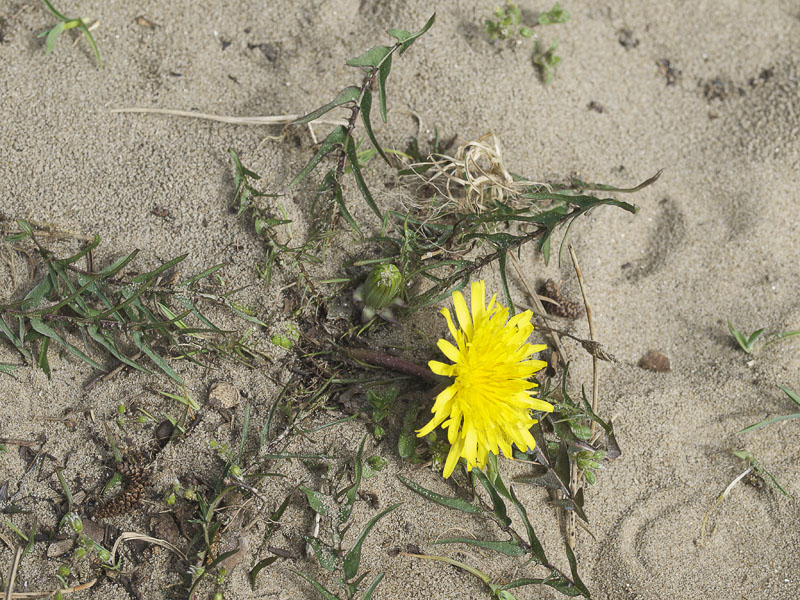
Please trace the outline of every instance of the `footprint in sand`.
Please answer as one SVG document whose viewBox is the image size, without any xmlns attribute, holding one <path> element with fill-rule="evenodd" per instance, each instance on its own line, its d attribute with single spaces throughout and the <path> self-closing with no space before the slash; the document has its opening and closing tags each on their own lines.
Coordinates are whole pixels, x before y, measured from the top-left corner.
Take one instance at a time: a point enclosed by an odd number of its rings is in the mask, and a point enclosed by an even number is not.
<svg viewBox="0 0 800 600">
<path fill-rule="evenodd" d="M 779 516 L 781 509 L 770 492 L 743 483 L 736 487 L 729 497 L 715 508 L 707 522 L 705 539 L 701 539 L 701 525 L 705 514 L 721 490 L 711 489 L 700 497 L 688 497 L 684 487 L 655 489 L 645 494 L 620 516 L 608 537 L 601 541 L 598 563 L 593 574 L 598 598 L 655 600 L 680 598 L 684 600 L 718 598 L 793 598 L 791 589 L 797 590 L 798 557 L 780 544 L 783 538 L 770 534 L 786 525 Z"/>
<path fill-rule="evenodd" d="M 629 282 L 635 283 L 659 271 L 666 265 L 668 257 L 676 248 L 675 240 L 683 239 L 686 231 L 686 221 L 683 213 L 677 204 L 669 198 L 665 198 L 660 201 L 659 211 L 656 220 L 655 228 L 652 232 L 642 258 L 634 260 L 622 266 L 623 273 Z"/>
</svg>

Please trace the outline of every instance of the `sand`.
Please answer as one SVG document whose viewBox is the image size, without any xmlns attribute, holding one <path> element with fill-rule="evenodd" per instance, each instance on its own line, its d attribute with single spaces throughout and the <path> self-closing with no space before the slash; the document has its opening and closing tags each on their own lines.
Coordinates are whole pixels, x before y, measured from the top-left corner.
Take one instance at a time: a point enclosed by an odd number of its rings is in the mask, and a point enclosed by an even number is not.
<svg viewBox="0 0 800 600">
<path fill-rule="evenodd" d="M 800 10 L 794 1 L 658 2 L 564 2 L 571 22 L 535 31 L 545 45 L 558 38 L 562 62 L 551 85 L 544 87 L 531 63 L 532 40 L 489 43 L 480 26 L 493 2 L 436 2 L 437 24 L 395 63 L 389 82 L 390 123 L 379 134 L 387 146 L 401 148 L 418 125 L 404 110 L 420 116 L 424 139 L 436 124 L 462 142 L 492 131 L 502 140 L 509 169 L 543 181 L 570 176 L 629 187 L 664 169 L 659 182 L 629 198 L 641 208 L 637 216 L 606 207 L 575 223 L 570 238 L 580 258 L 599 339 L 619 362 L 600 365 L 600 413 L 613 417 L 623 456 L 605 467 L 585 501 L 592 535 L 580 530 L 576 550 L 583 579 L 597 599 L 796 599 L 800 589 L 798 503 L 768 487 L 739 483 L 711 515 L 705 540 L 700 540 L 703 516 L 717 497 L 746 466 L 730 450 L 748 448 L 795 497 L 800 493 L 799 421 L 788 421 L 742 436 L 736 431 L 761 419 L 793 411 L 778 384 L 800 391 L 799 343 L 789 340 L 748 356 L 731 340 L 727 320 L 746 332 L 765 326 L 769 332 L 800 328 L 798 248 L 800 244 Z M 245 116 L 308 112 L 357 79 L 344 62 L 372 45 L 388 43 L 387 27 L 420 28 L 434 4 L 418 1 L 58 3 L 61 11 L 100 19 L 95 35 L 106 68 L 97 69 L 87 44 L 66 33 L 49 57 L 37 34 L 56 23 L 39 4 L 0 2 L 0 212 L 6 219 L 24 218 L 104 240 L 97 257 L 102 263 L 139 248 L 140 270 L 187 252 L 182 274 L 226 261 L 225 286 L 251 286 L 238 297 L 270 325 L 259 333 L 276 362 L 255 372 L 226 362 L 211 370 L 179 364 L 191 395 L 205 403 L 209 384 L 222 379 L 244 393 L 231 425 L 207 406 L 190 438 L 163 450 L 146 492 L 143 511 L 109 520 L 117 530 L 165 534 L 152 521 L 167 509 L 162 499 L 176 477 L 201 487 L 221 465 L 207 440 L 237 443 L 245 403 L 259 429 L 278 391 L 271 370 L 290 363 L 290 355 L 267 340 L 287 328 L 278 284 L 266 290 L 254 271 L 264 252 L 247 219 L 229 212 L 233 183 L 229 147 L 262 177 L 263 190 L 280 191 L 313 152 L 308 132 L 299 128 L 276 141 L 281 129 L 230 125 L 164 116 L 111 114 L 115 107 L 146 106 Z M 0 480 L 30 514 L 4 516 L 27 531 L 34 515 L 43 528 L 53 528 L 62 494 L 53 469 L 60 462 L 73 489 L 96 495 L 111 472 L 103 422 L 113 423 L 117 403 L 139 396 L 158 415 L 177 409 L 148 390 L 153 382 L 171 390 L 165 379 L 127 373 L 85 393 L 92 368 L 51 351 L 52 380 L 31 366 L 1 380 L 0 437 L 28 440 L 54 458 L 25 474 L 26 459 L 11 442 L 0 456 Z M 430 545 L 437 536 L 497 536 L 500 532 L 410 494 L 395 477 L 400 472 L 444 493 L 450 489 L 436 473 L 399 464 L 394 433 L 379 448 L 370 437 L 367 451 L 388 457 L 389 467 L 363 485 L 385 507 L 398 500 L 404 503 L 376 526 L 364 547 L 364 566 L 387 573 L 374 598 L 489 598 L 477 578 L 444 564 L 393 555 L 411 545 L 479 566 L 501 581 L 537 571 L 474 549 Z M 228 539 L 247 538 L 248 547 L 222 589 L 225 598 L 312 598 L 315 592 L 292 569 L 302 570 L 336 586 L 303 550 L 314 516 L 298 495 L 268 545 L 286 549 L 295 557 L 264 569 L 253 592 L 246 573 L 266 552 L 263 522 Z M 145 549 L 126 555 L 121 576 L 103 578 L 90 590 L 73 596 L 105 598 L 161 598 L 180 580 L 167 552 Z M 49 542 L 43 539 L 21 563 L 15 592 L 53 590 L 57 566 L 72 563 L 78 584 L 91 576 L 86 562 L 47 557 Z M 433 343 L 444 327 L 434 308 L 376 337 L 375 344 L 409 340 L 421 361 L 434 356 Z M 343 462 L 351 460 L 367 428 L 350 422 L 295 441 L 293 451 L 333 448 Z M 319 486 L 320 478 L 297 461 L 282 461 L 283 479 L 265 484 L 259 516 L 273 511 L 295 484 Z M 562 545 L 543 491 L 520 486 L 550 555 L 566 569 Z M 520 258 L 529 280 L 557 279 L 570 298 L 580 298 L 569 260 L 545 262 L 529 247 Z M 314 179 L 285 198 L 295 237 L 305 233 Z M 317 276 L 341 276 L 343 262 L 361 251 L 344 233 Z M 574 343 L 567 343 L 576 384 L 591 381 L 591 362 Z M 381 206 L 398 202 L 390 175 L 377 169 L 371 176 Z M 4 298 L 26 293 L 35 275 L 22 270 L 14 290 L 8 267 L 2 267 Z M 636 365 L 649 349 L 668 356 L 672 371 L 655 374 Z M 531 586 L 518 592 L 519 599 L 561 597 L 555 592 Z M 354 532 L 376 512 L 365 502 L 356 503 Z M 13 554 L 0 542 L 0 570 L 6 578 Z M 511 276 L 512 295 L 523 306 L 527 301 L 519 278 Z M 310 428 L 344 416 L 335 410 L 315 416 Z M 582 320 L 560 325 L 585 338 L 588 325 Z M 152 434 L 130 426 L 125 439 L 136 442 Z M 497 271 L 481 272 L 490 288 L 500 291 Z M 672 85 L 656 62 L 664 58 L 675 71 Z M 0 361 L 19 361 L 8 345 L 0 344 Z M 352 184 L 346 192 L 353 206 L 362 205 Z M 521 7 L 533 12 L 550 6 L 525 1 Z M 141 14 L 156 27 L 136 23 Z M 515 463 L 508 475 L 525 471 Z M 226 323 L 243 331 L 241 320 Z"/>
</svg>

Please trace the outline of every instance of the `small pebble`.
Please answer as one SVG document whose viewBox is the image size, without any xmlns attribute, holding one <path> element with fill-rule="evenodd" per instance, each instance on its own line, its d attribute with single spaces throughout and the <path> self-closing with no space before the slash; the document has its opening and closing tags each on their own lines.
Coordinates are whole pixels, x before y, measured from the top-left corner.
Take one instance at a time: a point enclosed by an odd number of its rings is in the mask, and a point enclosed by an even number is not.
<svg viewBox="0 0 800 600">
<path fill-rule="evenodd" d="M 240 392 L 232 384 L 225 382 L 219 381 L 213 383 L 209 389 L 208 396 L 209 402 L 212 406 L 229 409 L 238 405 L 240 401 Z"/>
<path fill-rule="evenodd" d="M 671 371 L 671 368 L 669 358 L 662 353 L 654 350 L 651 350 L 644 355 L 639 361 L 638 366 L 644 369 L 656 372 L 662 373 Z"/>
</svg>

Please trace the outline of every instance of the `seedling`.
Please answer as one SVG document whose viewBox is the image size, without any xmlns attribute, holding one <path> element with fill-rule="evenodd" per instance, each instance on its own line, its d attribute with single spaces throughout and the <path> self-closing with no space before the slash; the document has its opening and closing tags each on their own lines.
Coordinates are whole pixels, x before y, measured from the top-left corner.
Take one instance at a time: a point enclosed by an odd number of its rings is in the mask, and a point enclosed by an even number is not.
<svg viewBox="0 0 800 600">
<path fill-rule="evenodd" d="M 748 354 L 754 353 L 754 348 L 755 344 L 762 336 L 766 329 L 764 328 L 757 329 L 748 336 L 739 331 L 728 321 L 728 326 L 731 333 L 741 348 Z M 795 336 L 800 335 L 800 331 L 783 331 L 768 335 L 768 339 L 761 348 L 764 349 L 773 344 L 788 338 Z"/>
<path fill-rule="evenodd" d="M 543 45 L 537 40 L 535 46 L 532 59 L 533 63 L 539 70 L 542 81 L 545 85 L 549 85 L 554 78 L 555 70 L 562 60 L 561 57 L 555 54 L 559 44 L 558 40 L 555 41 L 545 50 Z"/>
<path fill-rule="evenodd" d="M 495 7 L 493 14 L 496 20 L 488 19 L 484 22 L 484 28 L 490 38 L 503 40 L 516 37 L 518 35 L 523 38 L 530 38 L 533 33 L 532 28 L 536 25 L 550 25 L 564 23 L 570 19 L 570 14 L 562 9 L 557 2 L 550 11 L 540 13 L 536 24 L 528 26 L 522 24 L 522 12 L 517 4 L 506 0 L 506 5 Z"/>
<path fill-rule="evenodd" d="M 83 18 L 69 18 L 65 16 L 56 9 L 49 0 L 42 0 L 49 12 L 55 16 L 60 21 L 54 27 L 47 31 L 40 33 L 38 37 L 46 37 L 46 54 L 50 54 L 54 49 L 59 36 L 65 31 L 76 28 L 80 31 L 87 40 L 95 56 L 98 67 L 102 69 L 102 63 L 96 43 L 90 31 L 97 23 L 90 27 L 91 20 Z"/>
<path fill-rule="evenodd" d="M 739 431 L 740 434 L 745 433 L 759 429 L 780 421 L 792 419 L 800 418 L 800 412 L 767 419 L 761 421 L 755 424 L 749 426 Z M 800 397 L 794 392 L 786 387 L 781 385 L 780 388 L 793 403 L 800 407 Z"/>
</svg>

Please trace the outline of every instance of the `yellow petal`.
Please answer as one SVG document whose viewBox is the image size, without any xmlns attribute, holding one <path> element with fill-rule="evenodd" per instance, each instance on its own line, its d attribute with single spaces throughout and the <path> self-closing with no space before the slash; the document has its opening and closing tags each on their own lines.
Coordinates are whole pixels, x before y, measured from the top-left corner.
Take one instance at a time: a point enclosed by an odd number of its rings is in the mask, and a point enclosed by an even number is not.
<svg viewBox="0 0 800 600">
<path fill-rule="evenodd" d="M 449 478 L 458 462 L 463 446 L 463 439 L 459 439 L 452 445 L 447 457 L 443 473 L 443 478 Z"/>
<path fill-rule="evenodd" d="M 473 336 L 473 324 L 466 303 L 462 294 L 458 290 L 452 294 L 452 297 L 456 316 L 460 326 L 466 335 L 468 340 L 471 340 Z"/>
<path fill-rule="evenodd" d="M 448 308 L 443 308 L 441 312 L 445 317 L 447 322 L 448 328 L 454 340 L 458 340 L 457 331 L 452 320 L 450 312 Z"/>
<path fill-rule="evenodd" d="M 471 290 L 471 305 L 473 324 L 476 328 L 480 326 L 484 318 L 485 310 L 485 282 L 481 280 L 472 283 Z"/>
<path fill-rule="evenodd" d="M 440 349 L 445 356 L 455 363 L 459 362 L 459 359 L 461 355 L 458 349 L 452 344 L 446 340 L 440 338 L 437 343 L 438 348 Z"/>
<path fill-rule="evenodd" d="M 435 374 L 449 377 L 454 375 L 454 365 L 452 365 L 433 360 L 430 360 L 428 364 L 429 369 Z"/>
</svg>

